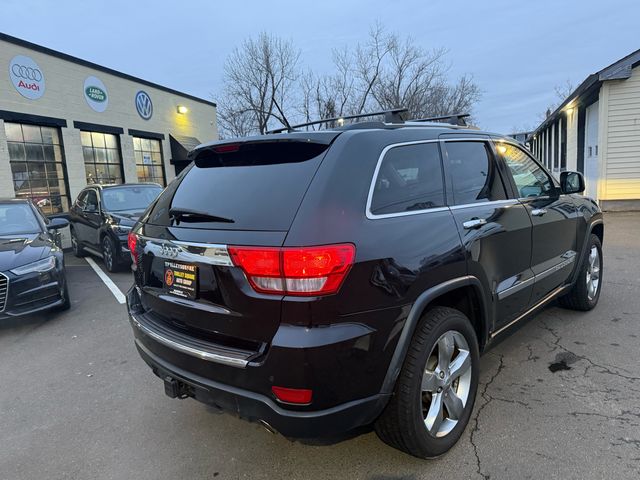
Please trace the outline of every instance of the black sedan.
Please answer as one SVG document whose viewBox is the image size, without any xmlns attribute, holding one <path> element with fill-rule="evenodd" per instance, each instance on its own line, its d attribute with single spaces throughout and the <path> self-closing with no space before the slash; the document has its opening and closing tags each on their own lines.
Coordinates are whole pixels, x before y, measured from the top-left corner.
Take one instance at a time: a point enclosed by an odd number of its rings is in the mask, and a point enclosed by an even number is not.
<svg viewBox="0 0 640 480">
<path fill-rule="evenodd" d="M 67 220 L 61 218 L 45 219 L 30 200 L 0 200 L 0 319 L 30 314 L 52 308 L 67 310 L 70 306 L 68 288 L 65 275 L 63 252 L 56 244 L 52 231 L 69 225 Z"/>
</svg>

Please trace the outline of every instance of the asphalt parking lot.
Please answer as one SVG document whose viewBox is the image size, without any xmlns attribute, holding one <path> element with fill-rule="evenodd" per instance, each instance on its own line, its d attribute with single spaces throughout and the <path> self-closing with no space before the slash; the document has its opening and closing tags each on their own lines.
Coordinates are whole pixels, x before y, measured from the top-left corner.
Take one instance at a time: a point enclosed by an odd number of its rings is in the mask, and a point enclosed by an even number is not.
<svg viewBox="0 0 640 480">
<path fill-rule="evenodd" d="M 221 415 L 192 400 L 171 400 L 163 394 L 163 386 L 136 354 L 125 310 L 86 261 L 68 255 L 67 264 L 73 305 L 71 311 L 0 322 L 0 479 L 65 479 L 288 478 L 445 479 L 478 478 L 560 478 L 565 479 L 640 478 L 640 213 L 606 214 L 604 287 L 598 308 L 586 314 L 563 310 L 555 306 L 547 308 L 482 358 L 479 396 L 469 428 L 452 451 L 435 461 L 420 461 L 383 445 L 372 432 L 329 446 L 295 443 L 228 415 Z M 123 293 L 131 283 L 129 272 L 108 275 Z"/>
</svg>

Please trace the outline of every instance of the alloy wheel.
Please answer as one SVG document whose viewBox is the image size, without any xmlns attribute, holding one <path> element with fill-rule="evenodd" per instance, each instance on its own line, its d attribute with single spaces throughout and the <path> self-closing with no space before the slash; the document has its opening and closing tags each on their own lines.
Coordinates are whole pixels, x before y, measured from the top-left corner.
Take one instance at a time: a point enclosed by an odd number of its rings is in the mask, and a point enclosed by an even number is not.
<svg viewBox="0 0 640 480">
<path fill-rule="evenodd" d="M 587 269 L 586 274 L 587 296 L 590 301 L 594 300 L 598 292 L 600 281 L 600 254 L 598 248 L 593 244 L 588 259 L 589 263 Z"/>
<path fill-rule="evenodd" d="M 469 400 L 472 375 L 472 361 L 468 343 L 462 334 L 453 330 L 444 333 L 435 344 L 428 358 L 422 378 L 421 391 L 421 399 L 424 422 L 429 434 L 435 437 L 443 437 L 450 433 L 458 423 Z"/>
</svg>

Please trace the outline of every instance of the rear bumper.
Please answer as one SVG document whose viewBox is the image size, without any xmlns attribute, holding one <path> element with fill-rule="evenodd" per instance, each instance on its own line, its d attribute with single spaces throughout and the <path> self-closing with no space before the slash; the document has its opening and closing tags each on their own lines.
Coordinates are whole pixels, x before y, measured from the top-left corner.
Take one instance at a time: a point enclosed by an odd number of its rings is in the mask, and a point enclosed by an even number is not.
<svg viewBox="0 0 640 480">
<path fill-rule="evenodd" d="M 137 349 L 144 360 L 165 383 L 169 396 L 187 396 L 216 407 L 248 420 L 265 422 L 285 436 L 301 438 L 314 438 L 337 435 L 373 422 L 382 411 L 390 397 L 380 391 L 395 344 L 377 330 L 351 317 L 351 321 L 315 328 L 281 324 L 270 343 L 255 350 L 242 350 L 196 338 L 161 320 L 153 311 L 144 312 L 137 287 L 132 287 L 128 294 L 129 314 Z M 313 391 L 312 403 L 306 405 L 295 405 L 279 402 L 271 391 L 273 386 L 309 389 Z M 362 316 L 371 321 L 372 311 Z"/>
<path fill-rule="evenodd" d="M 265 423 L 284 436 L 294 438 L 315 438 L 339 435 L 361 426 L 371 424 L 379 415 L 389 399 L 389 395 L 380 394 L 346 403 L 323 410 L 313 411 L 294 411 L 283 408 L 270 398 L 260 394 L 214 381 L 186 371 L 168 363 L 153 353 L 137 338 L 135 342 L 140 355 L 158 377 L 167 382 L 174 380 L 180 383 L 181 390 L 184 394 L 201 402 L 235 415 L 248 421 Z"/>
</svg>

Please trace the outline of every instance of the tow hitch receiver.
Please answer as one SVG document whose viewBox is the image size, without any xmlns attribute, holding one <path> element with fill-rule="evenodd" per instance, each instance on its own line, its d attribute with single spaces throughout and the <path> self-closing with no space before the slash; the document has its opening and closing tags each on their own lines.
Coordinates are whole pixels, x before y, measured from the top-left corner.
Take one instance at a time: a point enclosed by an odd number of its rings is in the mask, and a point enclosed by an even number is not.
<svg viewBox="0 0 640 480">
<path fill-rule="evenodd" d="M 189 386 L 172 378 L 172 377 L 167 376 L 163 378 L 165 391 L 166 395 L 172 398 L 178 398 L 183 399 L 188 397 L 190 390 Z"/>
</svg>

